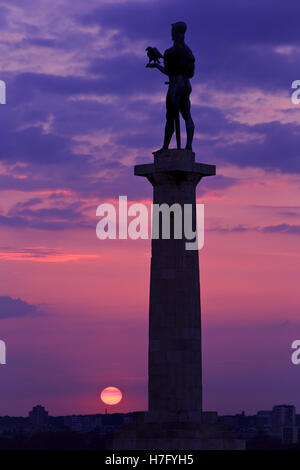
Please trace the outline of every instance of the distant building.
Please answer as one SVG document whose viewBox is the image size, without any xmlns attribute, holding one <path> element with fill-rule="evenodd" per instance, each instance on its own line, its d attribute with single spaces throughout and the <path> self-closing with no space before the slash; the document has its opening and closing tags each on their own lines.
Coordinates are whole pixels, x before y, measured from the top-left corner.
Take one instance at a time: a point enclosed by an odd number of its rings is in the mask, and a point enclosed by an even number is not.
<svg viewBox="0 0 300 470">
<path fill-rule="evenodd" d="M 49 417 L 48 413 L 43 406 L 39 405 L 33 407 L 31 411 L 29 413 L 29 421 L 32 426 L 33 427 L 40 430 L 46 428 L 48 425 Z"/>
<path fill-rule="evenodd" d="M 270 410 L 260 410 L 262 411 L 258 411 L 256 417 L 256 427 L 261 431 L 270 431 L 272 427 L 272 411 Z"/>
<path fill-rule="evenodd" d="M 291 405 L 278 405 L 273 407 L 272 412 L 272 429 L 274 433 L 280 433 L 282 428 L 285 427 L 292 427 L 296 425 L 296 413 L 295 406 Z"/>
<path fill-rule="evenodd" d="M 278 405 L 273 407 L 272 412 L 272 431 L 274 435 L 278 435 L 281 439 L 283 444 L 288 445 L 298 443 L 298 433 L 299 429 L 296 425 L 296 413 L 295 406 L 291 405 Z"/>
<path fill-rule="evenodd" d="M 66 416 L 63 418 L 64 422 L 64 426 L 78 433 L 85 434 L 95 430 L 99 430 L 100 434 L 104 436 L 105 435 L 117 430 L 121 429 L 123 422 L 131 422 L 131 414 L 127 414 L 113 413 L 115 414 L 95 415 L 76 415 Z"/>
<path fill-rule="evenodd" d="M 64 426 L 72 430 L 82 434 L 88 433 L 96 429 L 101 430 L 102 424 L 101 415 L 73 415 L 69 416 L 64 416 Z"/>
<path fill-rule="evenodd" d="M 289 427 L 284 427 L 282 428 L 281 437 L 282 443 L 285 445 L 295 444 L 299 442 L 299 428 L 298 428 L 295 426 L 291 426 Z"/>
<path fill-rule="evenodd" d="M 5 434 L 11 435 L 16 434 L 25 434 L 28 432 L 29 422 L 29 418 L 19 417 L 15 417 L 3 416 L 5 417 L 0 417 L 0 435 Z"/>
<path fill-rule="evenodd" d="M 101 433 L 102 435 L 106 435 L 116 431 L 121 430 L 124 421 L 129 422 L 131 422 L 132 418 L 133 417 L 128 414 L 126 415 L 118 413 L 113 413 L 115 414 L 106 414 L 102 416 L 102 426 Z"/>
</svg>

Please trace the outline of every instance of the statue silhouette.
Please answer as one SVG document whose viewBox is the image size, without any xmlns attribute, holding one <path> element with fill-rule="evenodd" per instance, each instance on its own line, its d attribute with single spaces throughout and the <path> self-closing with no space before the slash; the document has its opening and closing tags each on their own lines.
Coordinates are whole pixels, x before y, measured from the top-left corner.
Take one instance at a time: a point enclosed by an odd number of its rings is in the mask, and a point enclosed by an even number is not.
<svg viewBox="0 0 300 470">
<path fill-rule="evenodd" d="M 194 76 L 195 59 L 191 50 L 184 42 L 184 38 L 187 27 L 183 21 L 172 24 L 172 37 L 174 44 L 172 47 L 166 50 L 163 57 L 164 61 L 164 66 L 156 62 L 147 64 L 146 67 L 151 68 L 156 68 L 169 77 L 169 82 L 165 83 L 169 85 L 166 100 L 166 109 L 167 107 L 166 122 L 163 149 L 168 149 L 173 134 L 176 127 L 176 132 L 177 148 L 181 148 L 179 112 L 185 121 L 187 139 L 185 148 L 192 151 L 192 144 L 194 132 L 194 123 L 191 116 L 190 107 L 190 96 L 192 89 L 189 79 Z"/>
</svg>

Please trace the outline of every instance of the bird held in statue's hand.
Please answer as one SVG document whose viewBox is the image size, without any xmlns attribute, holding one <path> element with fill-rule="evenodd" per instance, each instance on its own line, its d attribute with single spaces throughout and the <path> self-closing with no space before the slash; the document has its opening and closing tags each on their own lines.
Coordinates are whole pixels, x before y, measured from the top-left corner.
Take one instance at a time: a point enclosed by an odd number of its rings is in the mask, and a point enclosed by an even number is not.
<svg viewBox="0 0 300 470">
<path fill-rule="evenodd" d="M 148 59 L 149 57 L 149 61 L 147 65 L 151 64 L 151 62 L 158 63 L 160 63 L 159 59 L 162 58 L 163 58 L 163 56 L 157 48 L 154 48 L 149 46 L 149 47 L 146 48 Z"/>
</svg>

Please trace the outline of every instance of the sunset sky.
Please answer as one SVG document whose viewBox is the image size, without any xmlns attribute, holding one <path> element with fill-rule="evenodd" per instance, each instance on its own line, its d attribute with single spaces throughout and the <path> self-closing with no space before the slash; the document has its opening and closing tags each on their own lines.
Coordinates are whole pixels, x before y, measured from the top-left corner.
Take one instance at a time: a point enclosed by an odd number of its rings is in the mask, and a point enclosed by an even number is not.
<svg viewBox="0 0 300 470">
<path fill-rule="evenodd" d="M 122 390 L 123 400 L 114 407 L 115 411 L 145 410 L 147 406 L 147 336 L 150 259 L 150 240 L 99 240 L 96 236 L 96 209 L 100 203 L 117 201 L 120 195 L 127 195 L 129 202 L 151 202 L 151 184 L 133 175 L 133 164 L 151 162 L 153 151 L 161 147 L 165 117 L 165 77 L 156 70 L 146 69 L 146 46 L 155 46 L 162 52 L 171 45 L 171 23 L 184 20 L 188 25 L 186 40 L 196 57 L 196 72 L 192 82 L 192 113 L 196 128 L 194 146 L 197 161 L 217 165 L 217 176 L 203 179 L 198 188 L 198 202 L 205 203 L 205 244 L 200 253 L 201 296 L 203 329 L 204 409 L 221 413 L 254 412 L 284 403 L 295 405 L 300 414 L 300 368 L 291 363 L 291 342 L 300 338 L 300 106 L 291 103 L 291 82 L 300 78 L 300 3 L 295 0 L 132 0 L 0 0 L 0 77 L 7 85 L 7 105 L 0 105 L 0 227 L 0 338 L 7 344 L 7 365 L 0 365 L 0 415 L 26 415 L 35 404 L 43 404 L 51 415 L 105 412 L 99 397 L 101 389 L 114 385 Z"/>
</svg>

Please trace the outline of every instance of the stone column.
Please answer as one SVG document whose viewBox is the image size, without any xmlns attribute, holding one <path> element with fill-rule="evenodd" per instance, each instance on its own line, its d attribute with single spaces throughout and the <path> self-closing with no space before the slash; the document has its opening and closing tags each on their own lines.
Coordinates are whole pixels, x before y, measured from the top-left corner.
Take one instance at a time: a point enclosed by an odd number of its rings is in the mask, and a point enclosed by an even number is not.
<svg viewBox="0 0 300 470">
<path fill-rule="evenodd" d="M 202 406 L 201 324 L 199 270 L 198 250 L 187 250 L 184 232 L 181 239 L 175 239 L 173 227 L 176 214 L 171 217 L 171 239 L 162 239 L 160 226 L 160 238 L 152 240 L 151 274 L 150 281 L 148 379 L 149 412 L 147 417 L 156 422 L 179 421 L 200 421 Z M 215 165 L 195 163 L 195 154 L 191 151 L 176 149 L 154 152 L 154 164 L 135 165 L 135 175 L 146 177 L 153 186 L 153 204 L 180 204 L 183 215 L 184 204 L 193 205 L 194 229 L 196 228 L 196 187 L 202 177 L 216 175 Z"/>
</svg>

